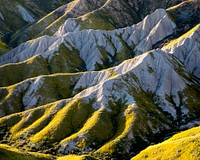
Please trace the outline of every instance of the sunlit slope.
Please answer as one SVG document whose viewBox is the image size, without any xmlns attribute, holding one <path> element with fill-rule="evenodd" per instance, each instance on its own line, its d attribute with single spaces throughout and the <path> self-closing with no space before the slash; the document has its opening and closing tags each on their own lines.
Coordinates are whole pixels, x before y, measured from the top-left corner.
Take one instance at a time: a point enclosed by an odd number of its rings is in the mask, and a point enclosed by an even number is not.
<svg viewBox="0 0 200 160">
<path fill-rule="evenodd" d="M 132 160 L 143 160 L 141 159 L 154 160 L 161 159 L 166 160 L 166 159 L 170 160 L 177 159 L 177 160 L 182 159 L 194 160 L 198 160 L 198 159 L 200 155 L 199 150 L 200 150 L 199 146 L 200 132 L 200 127 L 198 127 L 179 133 L 175 135 L 171 138 L 163 142 L 156 145 L 153 145 L 142 151 L 136 156 L 131 159 Z M 0 144 L 0 154 L 1 152 L 0 158 L 3 160 L 16 160 L 14 159 L 22 160 L 26 159 L 27 160 L 56 160 L 54 159 L 61 160 L 91 160 L 95 159 L 95 158 L 88 156 L 84 156 L 70 155 L 63 157 L 57 158 L 49 155 L 31 152 L 23 152 L 19 150 L 9 146 Z"/>
<path fill-rule="evenodd" d="M 28 80 L 16 85 L 11 89 L 10 94 L 5 93 L 6 101 L 0 101 L 11 105 L 8 109 L 12 111 L 12 104 L 19 100 L 19 106 L 26 105 L 29 110 L 19 113 L 0 118 L 1 134 L 5 143 L 11 144 L 15 147 L 23 148 L 30 151 L 40 151 L 44 153 L 52 153 L 65 155 L 72 153 L 83 154 L 90 153 L 96 157 L 119 157 L 123 159 L 129 158 L 135 153 L 147 146 L 156 139 L 155 135 L 164 133 L 176 129 L 183 128 L 193 120 L 198 118 L 200 112 L 199 95 L 199 86 L 191 76 L 186 72 L 181 64 L 175 57 L 160 50 L 156 50 L 151 52 L 145 53 L 133 59 L 128 60 L 117 66 L 111 69 L 104 70 L 100 72 L 90 72 L 82 74 L 74 74 L 75 81 L 70 78 L 73 74 L 69 75 L 46 76 Z M 67 85 L 64 85 L 68 80 L 70 85 L 69 78 L 75 83 L 68 96 L 72 98 L 70 98 L 48 103 L 51 94 L 59 93 L 59 88 L 66 87 L 66 91 L 68 90 Z M 34 102 L 43 101 L 48 104 L 32 109 L 38 104 Z M 58 90 L 54 89 L 55 84 L 54 80 L 58 81 L 60 76 L 63 83 L 56 84 Z M 52 81 L 48 87 L 48 80 Z M 17 97 L 8 99 L 12 95 Z M 63 97 L 68 95 L 63 92 Z M 2 88 L 6 91 L 10 88 Z M 27 88 L 27 83 L 31 86 Z"/>
<path fill-rule="evenodd" d="M 25 79 L 45 74 L 64 72 L 78 72 L 88 70 L 99 70 L 113 66 L 115 66 L 125 60 L 133 57 L 138 54 L 140 54 L 151 49 L 154 44 L 172 34 L 173 34 L 176 26 L 167 15 L 166 11 L 162 9 L 158 9 L 153 14 L 149 15 L 141 22 L 133 26 L 110 31 L 96 30 L 86 30 L 78 32 L 73 32 L 66 34 L 65 26 L 60 28 L 57 33 L 58 37 L 52 36 L 44 36 L 32 41 L 25 42 L 10 52 L 0 57 L 0 64 L 6 64 L 0 67 L 0 74 L 2 78 L 0 84 L 0 86 L 5 86 L 17 83 Z M 9 72 L 10 69 L 16 72 Z M 145 30 L 141 29 L 145 27 Z M 8 64 L 13 63 L 15 64 Z"/>
<path fill-rule="evenodd" d="M 197 1 L 186 1 L 167 10 L 159 9 L 144 18 L 140 23 L 127 27 L 113 30 L 116 26 L 121 25 L 125 16 L 124 25 L 128 23 L 130 8 L 132 7 L 138 10 L 131 15 L 142 13 L 141 6 L 147 5 L 145 0 L 132 4 L 136 1 L 102 1 L 81 1 L 77 0 L 56 10 L 37 23 L 42 25 L 40 34 L 53 32 L 53 36 L 46 35 L 26 42 L 0 57 L 0 157 L 10 159 L 12 155 L 15 159 L 72 159 L 120 159 L 124 160 L 132 158 L 142 150 L 151 145 L 162 141 L 173 134 L 185 129 L 191 128 L 200 124 L 200 80 L 199 37 L 198 10 Z M 168 157 L 174 159 L 179 156 L 183 158 L 188 157 L 195 160 L 199 155 L 198 147 L 199 143 L 199 128 L 183 132 L 164 142 L 150 148 L 155 148 L 157 152 L 144 151 L 145 155 L 141 152 L 143 158 L 160 158 L 168 156 L 167 147 L 173 154 Z M 104 24 L 108 24 L 106 30 L 81 30 L 94 27 L 104 27 Z M 76 16 L 83 15 L 77 19 L 70 19 L 71 12 Z M 185 34 L 176 39 L 182 33 L 189 30 L 192 26 L 196 26 Z M 181 27 L 180 22 L 181 18 L 187 26 Z M 83 7 L 80 13 L 76 12 L 79 7 Z M 153 0 L 159 6 L 162 2 Z M 104 17 L 106 12 L 109 13 L 110 17 Z M 1 48 L 6 48 L 6 44 L 1 44 Z M 171 5 L 166 3 L 163 1 L 162 5 Z M 147 7 L 147 13 L 152 11 Z M 166 44 L 169 39 L 175 39 L 171 41 Z M 50 23 L 45 24 L 48 18 Z M 65 23 L 64 18 L 69 18 Z M 118 18 L 118 14 L 124 15 Z M 187 21 L 185 17 L 192 20 Z M 114 9 L 113 13 L 108 12 Z M 193 21 L 194 16 L 197 20 Z M 158 152 L 162 154 L 155 155 Z M 35 24 L 36 31 L 37 35 L 37 28 Z"/>
<path fill-rule="evenodd" d="M 142 151 L 136 156 L 131 159 L 132 160 L 144 160 L 142 159 L 149 160 L 159 160 L 157 159 L 164 160 L 175 160 L 173 159 L 180 160 L 186 159 L 189 160 L 199 160 L 200 154 L 200 127 L 197 127 L 192 129 L 176 134 L 171 138 L 159 144 L 155 145 L 153 145 Z"/>
<path fill-rule="evenodd" d="M 198 40 L 200 36 L 200 24 L 199 24 L 194 27 L 194 28 L 190 30 L 186 33 L 177 39 L 174 40 L 170 42 L 165 46 L 161 49 L 177 57 L 184 65 L 187 70 L 191 73 L 199 78 L 200 78 L 200 69 L 199 71 L 200 65 L 200 56 L 199 52 L 200 44 L 199 40 Z"/>
<path fill-rule="evenodd" d="M 29 152 L 30 153 L 22 151 L 21 151 L 15 148 L 8 146 L 9 145 L 0 144 L 0 159 L 3 160 L 54 160 L 57 158 L 53 158 L 53 156 L 43 154 L 39 153 Z"/>
<path fill-rule="evenodd" d="M 35 38 L 41 35 L 46 35 L 44 34 L 53 35 L 55 31 L 56 32 L 61 25 L 69 18 L 75 18 L 83 15 L 101 7 L 106 1 L 107 0 L 99 0 L 101 1 L 92 0 L 86 1 L 88 0 L 75 0 L 70 3 L 64 5 L 58 8 L 50 13 L 39 20 L 34 24 L 26 28 L 26 33 L 24 33 L 24 29 L 23 29 L 12 36 L 11 39 L 10 44 L 16 46 L 16 45 L 26 41 L 27 40 Z"/>
<path fill-rule="evenodd" d="M 81 155 L 83 156 L 73 155 L 69 155 L 67 156 L 61 157 L 56 160 L 97 160 L 97 159 L 91 156 Z"/>
<path fill-rule="evenodd" d="M 129 26 L 139 22 L 147 15 L 159 8 L 167 8 L 176 4 L 180 2 L 180 0 L 176 0 L 168 2 L 155 0 L 150 0 L 150 2 L 143 0 L 139 3 L 135 2 L 131 0 L 126 1 L 122 0 L 75 0 L 70 3 L 59 8 L 53 11 L 53 12 L 39 20 L 36 24 L 30 26 L 30 27 L 26 28 L 26 33 L 23 28 L 20 32 L 13 35 L 11 39 L 11 44 L 20 44 L 20 43 L 30 39 L 36 38 L 43 35 L 53 35 L 58 29 L 62 25 L 68 20 L 74 22 L 69 25 L 68 30 L 69 32 L 86 29 L 97 29 L 110 30 L 123 27 Z M 76 29 L 71 26 L 75 25 Z M 142 6 L 146 6 L 145 8 Z"/>
<path fill-rule="evenodd" d="M 33 152 L 27 152 L 23 150 L 20 150 L 16 148 L 3 144 L 0 144 L 0 156 L 1 160 L 34 160 L 94 160 L 96 159 L 91 156 L 84 155 L 80 156 L 76 155 L 71 155 L 60 157 L 53 156 L 49 154 L 44 154 Z"/>
</svg>

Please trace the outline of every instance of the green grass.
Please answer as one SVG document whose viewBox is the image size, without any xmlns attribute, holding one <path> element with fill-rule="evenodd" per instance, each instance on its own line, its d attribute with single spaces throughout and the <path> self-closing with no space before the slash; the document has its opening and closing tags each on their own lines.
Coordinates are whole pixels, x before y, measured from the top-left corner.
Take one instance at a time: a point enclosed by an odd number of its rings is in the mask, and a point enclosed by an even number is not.
<svg viewBox="0 0 200 160">
<path fill-rule="evenodd" d="M 45 84 L 45 85 L 41 85 L 36 89 L 32 95 L 35 97 L 41 97 L 43 98 L 38 98 L 38 102 L 31 106 L 34 107 L 32 108 L 39 106 L 53 102 L 58 100 L 65 99 L 69 98 L 73 96 L 74 87 L 83 73 L 72 74 L 66 73 L 62 73 L 64 74 L 56 74 L 43 76 L 42 81 L 43 84 Z M 27 92 L 31 87 L 34 82 L 39 77 L 35 77 L 37 78 L 27 80 L 14 85 L 8 87 L 0 88 L 0 95 L 1 93 L 0 100 L 0 107 L 1 111 L 3 111 L 5 115 L 22 111 L 25 107 L 22 101 L 25 92 Z M 76 94 L 77 93 L 84 90 L 80 88 L 79 90 L 76 90 Z M 12 111 L 10 106 L 15 106 Z"/>
<path fill-rule="evenodd" d="M 9 48 L 6 44 L 1 41 L 0 42 L 0 49 L 4 48 L 5 49 L 9 49 Z"/>
<path fill-rule="evenodd" d="M 184 0 L 183 2 L 171 7 L 167 9 L 167 11 L 174 10 L 178 8 L 182 5 L 189 2 L 189 3 L 194 1 L 192 0 Z"/>
<path fill-rule="evenodd" d="M 116 28 L 109 22 L 108 21 L 108 17 L 106 17 L 96 11 L 92 12 L 91 12 L 77 19 L 80 24 L 82 29 L 93 29 L 108 30 L 112 30 Z"/>
<path fill-rule="evenodd" d="M 32 136 L 30 140 L 35 143 L 45 139 L 51 142 L 57 142 L 72 134 L 78 128 L 83 124 L 91 113 L 92 111 L 92 109 L 90 105 L 86 104 L 85 103 L 78 100 L 71 102 L 65 106 L 60 110 L 58 112 L 52 119 L 50 123 L 46 126 L 39 132 L 36 134 Z"/>
<path fill-rule="evenodd" d="M 47 75 L 51 73 L 57 73 L 74 72 L 81 71 L 85 69 L 85 65 L 83 61 L 77 52 L 77 50 L 73 49 L 73 51 L 69 51 L 64 45 L 61 45 L 59 49 L 59 55 L 56 55 L 51 58 L 50 62 L 48 62 L 41 56 L 35 56 L 23 62 L 18 63 L 8 64 L 1 66 L 0 67 L 0 78 L 1 76 L 0 86 L 7 86 L 15 84 L 20 82 L 26 79 L 39 76 L 42 75 Z"/>
<path fill-rule="evenodd" d="M 40 56 L 35 56 L 31 58 L 24 62 L 11 64 L 0 66 L 0 78 L 1 76 L 0 86 L 7 86 L 15 84 L 20 82 L 28 78 L 35 77 L 41 75 L 49 74 L 48 66 L 44 58 Z"/>
<path fill-rule="evenodd" d="M 64 44 L 61 44 L 59 48 L 58 53 L 60 55 L 54 55 L 51 59 L 49 63 L 50 63 L 51 69 L 51 73 L 66 72 L 77 72 L 77 70 L 81 71 L 85 69 L 85 64 L 83 60 L 80 57 L 78 50 L 77 51 L 74 47 L 72 51 L 67 48 Z"/>
<path fill-rule="evenodd" d="M 4 55 L 6 53 L 10 50 L 10 47 L 8 46 L 0 40 L 0 56 Z"/>
<path fill-rule="evenodd" d="M 51 23 L 56 20 L 57 17 L 55 13 L 53 13 L 55 12 L 51 13 L 45 16 L 41 19 L 35 23 L 28 27 L 28 25 L 26 29 L 28 33 L 29 34 L 24 34 L 24 30 L 20 30 L 14 34 L 12 35 L 10 43 L 12 45 L 19 44 L 28 40 L 38 37 L 39 33 L 43 31 L 44 28 L 45 30 L 45 26 L 46 27 Z"/>
<path fill-rule="evenodd" d="M 56 160 L 96 160 L 96 159 L 90 156 L 84 155 L 78 156 L 80 155 L 70 155 L 62 157 L 61 157 Z"/>
<path fill-rule="evenodd" d="M 198 87 L 194 85 L 189 85 L 191 86 L 187 86 L 184 91 L 183 93 L 184 93 L 182 97 L 186 97 L 184 96 L 188 97 L 186 101 L 185 106 L 189 109 L 191 116 L 192 114 L 195 115 L 199 115 L 200 113 L 200 97 L 199 95 L 200 91 L 199 87 Z"/>
<path fill-rule="evenodd" d="M 87 149 L 85 148 L 90 148 L 94 143 L 98 145 L 108 139 L 112 136 L 112 129 L 113 127 L 111 121 L 110 115 L 104 108 L 103 110 L 97 111 L 95 111 L 89 119 L 85 122 L 83 126 L 79 131 L 64 139 L 60 142 L 61 144 L 61 145 L 67 142 L 72 141 L 76 143 L 76 146 L 80 152 L 82 149 L 83 151 Z M 94 146 L 91 148 L 96 147 L 98 146 Z M 82 135 L 81 137 L 79 136 Z"/>
<path fill-rule="evenodd" d="M 52 156 L 39 153 L 29 152 L 27 152 L 20 150 L 17 149 L 9 146 L 8 145 L 0 144 L 0 159 L 3 160 L 53 160 L 57 159 L 53 157 Z"/>
<path fill-rule="evenodd" d="M 114 135 L 112 139 L 111 139 L 106 143 L 99 149 L 96 151 L 95 155 L 99 156 L 103 155 L 103 157 L 117 155 L 119 151 L 120 152 L 124 152 L 121 150 L 123 147 L 123 145 L 127 145 L 128 148 L 128 143 L 126 140 L 126 139 L 131 131 L 133 126 L 134 120 L 135 122 L 136 117 L 134 109 L 130 106 L 127 106 L 127 108 L 123 108 L 120 112 L 118 116 L 116 118 L 116 124 L 112 126 L 115 128 L 117 128 Z"/>
<path fill-rule="evenodd" d="M 197 127 L 192 129 L 176 134 L 171 138 L 161 143 L 156 145 L 150 146 L 146 149 L 142 151 L 136 156 L 131 159 L 134 160 L 144 160 L 142 159 L 149 160 L 187 160 L 198 160 L 200 156 L 200 127 Z"/>
<path fill-rule="evenodd" d="M 12 147 L 4 144 L 0 144 L 0 156 L 1 160 L 95 160 L 95 158 L 91 156 L 85 155 L 69 155 L 61 157 L 57 157 L 46 154 L 44 154 L 33 152 L 29 152 Z"/>
<path fill-rule="evenodd" d="M 40 131 L 44 128 L 46 127 L 46 126 L 51 120 L 55 113 L 56 115 L 57 111 L 57 110 L 54 109 L 58 103 L 53 103 L 40 107 L 36 107 L 38 108 L 30 110 L 26 112 L 25 112 L 18 123 L 16 121 L 15 125 L 11 126 L 10 129 L 11 133 L 13 130 L 13 133 L 12 140 L 16 140 L 17 141 L 22 135 L 26 135 L 29 137 L 34 134 L 38 133 Z M 34 119 L 27 118 L 27 117 L 26 113 L 29 113 L 32 112 L 32 115 L 35 111 L 36 113 L 38 112 L 39 116 L 32 118 Z M 22 123 L 20 124 L 21 121 L 24 121 L 22 120 L 26 118 L 26 124 L 29 124 L 24 127 L 25 125 Z M 18 129 L 16 133 L 16 125 Z"/>
<path fill-rule="evenodd" d="M 3 34 L 8 34 L 8 33 L 12 35 L 11 40 L 8 45 L 14 46 L 32 38 L 34 38 L 44 29 L 50 24 L 58 18 L 57 13 L 56 15 L 55 10 L 53 13 L 49 14 L 48 13 L 62 5 L 67 3 L 71 1 L 72 0 L 36 0 L 38 1 L 32 0 L 1 0 L 0 3 L 0 10 L 4 17 L 4 21 L 0 21 L 0 30 L 1 30 Z M 38 23 L 35 23 L 29 24 L 25 21 L 23 19 L 21 15 L 16 7 L 16 5 L 20 5 L 27 10 L 27 11 L 36 21 L 39 20 Z M 40 19 L 45 16 L 45 21 L 41 20 L 38 19 Z M 24 32 L 25 28 L 27 32 L 25 34 Z"/>
</svg>

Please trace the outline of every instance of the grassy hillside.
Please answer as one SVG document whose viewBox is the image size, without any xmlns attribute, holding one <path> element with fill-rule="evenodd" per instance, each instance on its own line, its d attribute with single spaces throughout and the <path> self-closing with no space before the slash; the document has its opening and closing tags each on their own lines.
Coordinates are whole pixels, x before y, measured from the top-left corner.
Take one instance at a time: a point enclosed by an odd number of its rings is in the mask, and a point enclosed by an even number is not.
<svg viewBox="0 0 200 160">
<path fill-rule="evenodd" d="M 97 159 L 90 156 L 86 156 L 82 155 L 83 156 L 73 155 L 69 155 L 67 156 L 61 157 L 56 160 L 95 160 Z"/>
<path fill-rule="evenodd" d="M 24 29 L 27 26 L 32 24 L 38 20 L 46 15 L 53 10 L 66 3 L 70 1 L 71 0 L 1 0 L 0 3 L 0 32 L 3 36 L 6 43 L 8 43 L 10 39 L 10 36 L 18 31 L 18 30 L 23 29 L 23 33 L 24 32 L 26 32 Z"/>
<path fill-rule="evenodd" d="M 54 160 L 55 158 L 51 157 L 53 156 L 38 153 L 30 152 L 26 152 L 21 150 L 21 151 L 15 148 L 8 146 L 9 145 L 0 144 L 0 159 L 3 160 Z"/>
<path fill-rule="evenodd" d="M 0 56 L 4 54 L 10 50 L 9 45 L 8 47 L 5 43 L 0 40 Z"/>
<path fill-rule="evenodd" d="M 94 160 L 96 159 L 90 156 L 84 155 L 79 156 L 77 155 L 71 155 L 60 157 L 52 156 L 47 154 L 43 154 L 34 152 L 27 152 L 23 150 L 20 150 L 16 148 L 3 144 L 0 144 L 0 159 L 3 160 Z"/>
<path fill-rule="evenodd" d="M 119 66 L 111 69 L 104 70 L 100 72 L 87 72 L 81 75 L 77 74 L 59 74 L 51 76 L 42 76 L 35 79 L 31 79 L 7 88 L 3 87 L 1 92 L 4 96 L 1 102 L 5 106 L 4 111 L 15 111 L 11 106 L 17 106 L 23 110 L 23 105 L 29 105 L 35 103 L 35 108 L 22 112 L 10 115 L 0 118 L 0 127 L 2 142 L 12 145 L 14 147 L 30 151 L 39 151 L 46 154 L 64 155 L 73 154 L 90 154 L 100 159 L 113 158 L 128 159 L 134 153 L 139 151 L 157 139 L 157 135 L 161 136 L 165 135 L 164 133 L 173 131 L 186 123 L 192 119 L 198 118 L 200 102 L 198 94 L 199 92 L 198 85 L 191 82 L 193 85 L 186 85 L 185 89 L 180 91 L 180 87 L 185 85 L 185 82 L 189 83 L 182 75 L 187 75 L 185 70 L 179 74 L 181 67 L 177 60 L 168 62 L 170 65 L 166 63 L 169 59 L 172 60 L 173 55 L 169 55 L 168 59 L 161 60 L 162 53 L 146 53 L 146 58 L 142 57 L 128 60 Z M 170 95 L 159 96 L 152 90 L 157 90 L 157 88 L 151 90 L 145 91 L 145 86 L 153 85 L 151 80 L 156 81 L 155 77 L 161 77 L 161 79 L 166 79 L 173 73 L 171 81 L 160 81 L 159 87 L 166 86 L 170 86 L 170 90 L 168 87 L 162 88 Z M 139 75 L 148 68 L 152 70 L 145 72 L 148 78 L 148 82 L 143 82 Z M 175 97 L 185 97 L 180 99 L 179 108 L 177 108 Z M 74 86 L 78 86 L 75 96 L 69 97 L 74 91 Z M 165 106 L 170 107 L 173 113 L 164 111 Z M 143 63 L 131 69 L 126 65 L 133 66 L 141 62 Z M 164 107 L 163 101 L 155 101 L 155 99 L 159 100 L 164 97 L 166 103 Z M 125 67 L 130 70 L 117 73 L 117 70 L 123 70 Z M 158 62 L 162 64 L 159 67 L 155 66 Z M 108 77 L 103 80 L 101 79 L 102 75 Z M 179 69 L 175 71 L 172 66 L 175 68 L 179 66 Z M 187 115 L 183 115 L 185 110 L 188 111 Z M 50 98 L 58 98 L 52 102 Z M 42 102 L 47 104 L 39 106 Z M 162 72 L 169 73 L 163 75 Z M 79 84 L 75 79 L 78 78 Z M 176 90 L 173 89 L 176 84 Z M 87 87 L 85 90 L 84 85 Z"/>
<path fill-rule="evenodd" d="M 171 17 L 177 25 L 178 29 L 177 31 L 179 34 L 179 35 L 184 33 L 199 23 L 200 23 L 200 1 L 198 0 L 184 0 L 183 2 L 169 8 L 167 10 Z"/>
<path fill-rule="evenodd" d="M 71 27 L 78 25 L 84 31 L 67 33 L 66 25 L 60 30 L 60 36 L 45 36 L 28 41 L 1 58 L 0 75 L 0 160 L 93 160 L 97 159 L 104 160 L 140 160 L 144 159 L 151 160 L 199 160 L 200 154 L 200 126 L 180 133 L 181 130 L 193 127 L 199 124 L 200 106 L 200 81 L 190 69 L 197 71 L 200 76 L 199 35 L 199 25 L 175 40 L 175 29 L 179 32 L 174 22 L 179 23 L 181 17 L 190 27 L 183 27 L 181 33 L 197 23 L 186 19 L 190 19 L 200 11 L 194 10 L 197 2 L 190 0 L 168 9 L 166 13 L 165 9 L 159 9 L 155 14 L 147 16 L 144 21 L 133 26 L 111 31 L 97 30 L 101 29 L 110 30 L 137 22 L 147 13 L 160 6 L 166 7 L 180 1 L 171 2 L 156 0 L 141 0 L 139 4 L 132 0 L 104 0 L 100 1 L 92 0 L 77 0 L 67 5 L 61 7 L 48 14 L 50 9 L 61 5 L 67 1 L 43 0 L 15 0 L 9 8 L 15 12 L 13 7 L 18 6 L 17 17 L 14 21 L 19 21 L 19 26 L 27 25 L 13 36 L 13 42 L 20 42 L 26 39 L 45 34 L 53 34 L 64 21 L 71 17 L 72 12 L 76 18 L 71 23 Z M 14 17 L 5 17 L 4 10 L 0 11 L 0 21 L 2 29 L 5 34 L 16 32 L 20 28 L 15 28 L 15 24 L 7 23 L 5 19 Z M 169 37 L 174 39 L 162 48 L 153 49 L 154 45 L 165 42 Z M 10 48 L 6 44 L 0 41 L 0 55 Z M 32 15 L 36 23 L 25 21 L 24 17 L 20 17 L 20 10 L 24 12 L 30 21 Z M 177 132 L 179 133 L 164 142 L 157 144 Z M 180 57 L 187 57 L 187 63 L 183 63 Z M 177 57 L 175 52 L 184 54 Z M 38 21 L 39 16 L 47 15 Z M 148 9 L 143 13 L 144 6 Z M 142 49 L 138 53 L 136 49 Z M 85 30 L 91 28 L 96 30 Z M 8 6 L 8 1 L 4 1 Z"/>
<path fill-rule="evenodd" d="M 174 136 L 167 140 L 158 144 L 154 145 L 153 145 L 142 151 L 137 155 L 130 160 L 144 160 L 142 159 L 149 160 L 175 160 L 173 159 L 180 160 L 186 159 L 189 160 L 197 160 L 200 156 L 200 145 L 199 147 L 200 139 L 200 127 L 196 127 L 179 133 L 174 135 Z M 69 156 L 59 157 L 58 158 L 45 154 L 43 154 L 31 152 L 25 152 L 9 146 L 8 145 L 0 144 L 0 156 L 1 160 L 26 160 L 59 160 L 95 160 L 95 158 L 89 156 L 67 155 Z"/>
<path fill-rule="evenodd" d="M 200 127 L 197 127 L 183 132 L 181 132 L 175 135 L 171 138 L 159 144 L 155 145 L 153 145 L 142 151 L 136 156 L 131 159 L 132 160 L 144 160 L 142 159 L 149 160 L 187 160 L 199 160 L 200 156 Z"/>
<path fill-rule="evenodd" d="M 69 7 L 65 7 L 65 11 L 58 14 L 58 10 L 55 10 L 38 21 L 36 25 L 34 24 L 27 28 L 26 31 L 28 33 L 24 33 L 24 28 L 17 33 L 13 35 L 10 44 L 15 45 L 39 36 L 45 35 L 53 35 L 64 22 L 69 18 L 75 18 L 77 25 L 80 25 L 80 29 L 95 29 L 110 30 L 123 27 L 132 25 L 142 20 L 146 15 L 151 13 L 158 8 L 167 8 L 176 4 L 184 0 L 176 0 L 168 2 L 164 1 L 156 0 L 148 0 L 150 1 L 143 0 L 139 3 L 135 3 L 134 1 L 130 0 L 125 1 L 123 0 L 102 0 L 98 1 L 92 0 L 88 1 L 84 0 L 82 1 L 78 0 L 72 2 Z M 78 8 L 82 8 L 81 10 Z"/>
</svg>

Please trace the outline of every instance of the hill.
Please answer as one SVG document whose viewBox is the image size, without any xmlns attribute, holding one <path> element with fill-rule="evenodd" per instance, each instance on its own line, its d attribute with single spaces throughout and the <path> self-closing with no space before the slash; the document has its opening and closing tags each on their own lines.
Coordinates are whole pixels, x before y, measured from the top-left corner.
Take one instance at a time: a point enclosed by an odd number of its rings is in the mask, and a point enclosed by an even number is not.
<svg viewBox="0 0 200 160">
<path fill-rule="evenodd" d="M 200 43 L 199 39 L 200 28 L 199 15 L 200 2 L 195 0 L 179 1 L 155 1 L 103 0 L 99 1 L 91 0 L 76 0 L 65 4 L 49 13 L 45 12 L 44 17 L 14 34 L 11 41 L 17 47 L 12 49 L 4 43 L 0 43 L 2 50 L 0 58 L 0 159 L 65 159 L 123 159 L 178 159 L 187 157 L 191 159 L 198 160 L 199 128 L 192 128 L 200 125 Z M 30 18 L 31 13 L 26 10 L 29 14 L 25 14 Z M 59 1 L 59 5 L 66 2 Z M 30 1 L 37 5 L 36 1 Z M 27 35 L 21 32 L 26 31 Z"/>
</svg>

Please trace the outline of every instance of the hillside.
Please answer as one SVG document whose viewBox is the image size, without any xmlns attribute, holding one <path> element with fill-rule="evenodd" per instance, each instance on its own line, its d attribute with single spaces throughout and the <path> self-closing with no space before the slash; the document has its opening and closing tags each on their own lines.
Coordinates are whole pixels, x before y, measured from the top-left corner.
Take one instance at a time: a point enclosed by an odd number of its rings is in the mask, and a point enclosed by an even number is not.
<svg viewBox="0 0 200 160">
<path fill-rule="evenodd" d="M 175 159 L 179 160 L 186 159 L 198 159 L 200 156 L 200 149 L 199 145 L 200 133 L 200 127 L 196 127 L 196 128 L 191 129 L 184 132 L 178 133 L 168 140 L 167 140 L 162 143 L 155 145 L 149 147 L 133 158 L 130 160 L 140 160 L 144 159 L 147 160 L 166 159 L 171 159 L 169 160 Z"/>
<path fill-rule="evenodd" d="M 162 143 L 155 145 L 153 145 L 149 147 L 143 151 L 133 158 L 130 160 L 139 160 L 146 159 L 153 160 L 161 158 L 164 159 L 178 159 L 176 160 L 183 159 L 196 159 L 200 156 L 199 149 L 199 133 L 200 127 L 197 127 L 192 129 L 176 134 L 171 138 L 167 140 Z M 24 160 L 24 158 L 26 158 L 26 160 L 32 159 L 30 160 L 41 160 L 39 159 L 48 160 L 56 160 L 54 159 L 61 160 L 91 160 L 96 159 L 90 156 L 81 156 L 71 155 L 63 157 L 58 158 L 48 155 L 40 154 L 28 153 L 27 151 L 26 155 L 18 150 L 15 149 L 11 147 L 4 145 L 0 145 L 0 153 L 6 155 L 5 157 L 1 157 L 2 159 L 3 160 L 9 158 L 9 160 L 13 160 L 17 158 L 19 160 Z"/>
<path fill-rule="evenodd" d="M 65 72 L 74 72 L 88 70 L 98 70 L 119 64 L 124 60 L 133 57 L 137 54 L 150 50 L 155 43 L 174 33 L 176 26 L 167 15 L 166 11 L 162 9 L 159 9 L 152 14 L 146 17 L 142 22 L 127 28 L 119 29 L 111 31 L 91 30 L 85 30 L 78 32 L 71 32 L 65 35 L 65 31 L 62 26 L 57 32 L 58 36 L 44 36 L 34 40 L 26 42 L 16 48 L 8 53 L 0 57 L 0 62 L 3 66 L 0 67 L 2 78 L 3 76 L 2 83 L 9 83 L 10 76 L 14 83 L 24 80 L 24 78 L 18 76 L 20 71 L 22 73 L 29 67 L 33 71 L 23 75 L 28 78 L 42 74 Z M 35 63 L 38 63 L 40 68 L 40 73 L 34 73 L 39 71 L 34 69 Z M 16 71 L 10 75 L 7 71 L 8 68 L 12 68 Z M 71 63 L 70 58 L 76 57 L 74 63 Z M 4 65 L 7 63 L 15 63 L 15 64 Z M 145 31 L 141 30 L 145 26 Z M 159 32 L 164 30 L 162 34 Z M 17 62 L 23 62 L 21 63 L 16 63 Z M 21 67 L 26 66 L 28 67 Z"/>
<path fill-rule="evenodd" d="M 0 38 L 2 35 L 4 43 L 5 41 L 7 44 L 10 40 L 11 35 L 15 33 L 19 30 L 22 29 L 24 34 L 25 33 L 24 28 L 26 28 L 26 26 L 29 26 L 37 21 L 58 7 L 70 1 L 68 0 L 1 0 L 0 3 Z"/>
<path fill-rule="evenodd" d="M 29 148 L 32 150 L 41 150 L 45 153 L 55 152 L 55 154 L 61 153 L 63 154 L 89 152 L 96 150 L 93 154 L 97 156 L 104 155 L 123 158 L 128 157 L 154 141 L 156 137 L 154 136 L 185 128 L 195 119 L 199 119 L 199 85 L 196 78 L 193 79 L 176 57 L 162 51 L 158 50 L 148 52 L 134 58 L 126 61 L 116 67 L 98 72 L 90 72 L 71 74 L 59 74 L 48 76 L 40 76 L 34 79 L 27 80 L 13 86 L 6 88 L 2 88 L 2 93 L 5 93 L 6 101 L 2 101 L 7 108 L 2 108 L 2 114 L 12 112 L 20 111 L 26 109 L 27 111 L 9 116 L 1 119 L 0 124 L 6 128 L 7 136 L 3 138 L 5 142 L 21 148 Z M 144 144 L 133 151 L 130 150 L 141 141 Z M 124 151 L 119 154 L 117 148 L 127 147 Z M 45 104 L 50 103 L 43 106 L 30 110 L 28 109 Z M 65 100 L 55 101 L 64 98 L 69 98 Z M 15 109 L 10 107 L 15 105 Z M 20 144 L 17 139 L 20 139 Z M 58 99 L 54 99 L 58 96 Z"/>
<path fill-rule="evenodd" d="M 74 1 L 55 10 L 43 18 L 39 20 L 36 24 L 34 24 L 29 27 L 18 32 L 11 37 L 10 45 L 15 46 L 23 42 L 46 34 L 49 35 L 53 35 L 57 31 L 61 24 L 62 24 L 68 19 L 73 19 L 76 25 L 80 25 L 79 29 L 99 29 L 110 30 L 123 27 L 129 26 L 140 21 L 148 14 L 152 13 L 158 8 L 167 8 L 176 4 L 181 0 L 176 0 L 167 2 L 163 1 L 151 0 L 148 2 L 145 0 L 140 1 L 136 0 L 133 1 L 131 0 L 126 1 L 122 0 L 98 0 L 100 1 L 92 0 L 74 0 Z M 144 4 L 146 7 L 145 9 L 143 8 Z"/>
<path fill-rule="evenodd" d="M 195 0 L 179 1 L 156 1 L 102 0 L 98 1 L 92 0 L 76 0 L 68 3 L 64 1 L 52 1 L 55 7 L 40 7 L 45 13 L 40 20 L 26 26 L 27 36 L 21 33 L 25 30 L 20 30 L 13 35 L 10 42 L 18 46 L 13 49 L 1 41 L 0 45 L 0 159 L 12 159 L 49 160 L 92 159 L 113 160 L 166 159 L 172 160 L 188 158 L 192 160 L 198 160 L 199 155 L 200 91 L 200 25 L 199 16 L 200 2 Z M 37 5 L 40 1 L 29 2 Z"/>
<path fill-rule="evenodd" d="M 36 21 L 40 18 L 41 18 L 45 15 L 58 7 L 64 3 L 70 2 L 67 0 L 60 1 L 54 0 L 49 0 L 51 1 L 43 0 L 37 0 L 39 1 L 33 0 L 32 1 L 26 0 L 1 0 L 0 5 L 1 6 L 0 8 L 1 22 L 0 20 L 1 26 L 0 31 L 3 33 L 10 32 L 14 32 L 18 30 L 24 26 L 24 25 L 35 22 Z"/>
</svg>

